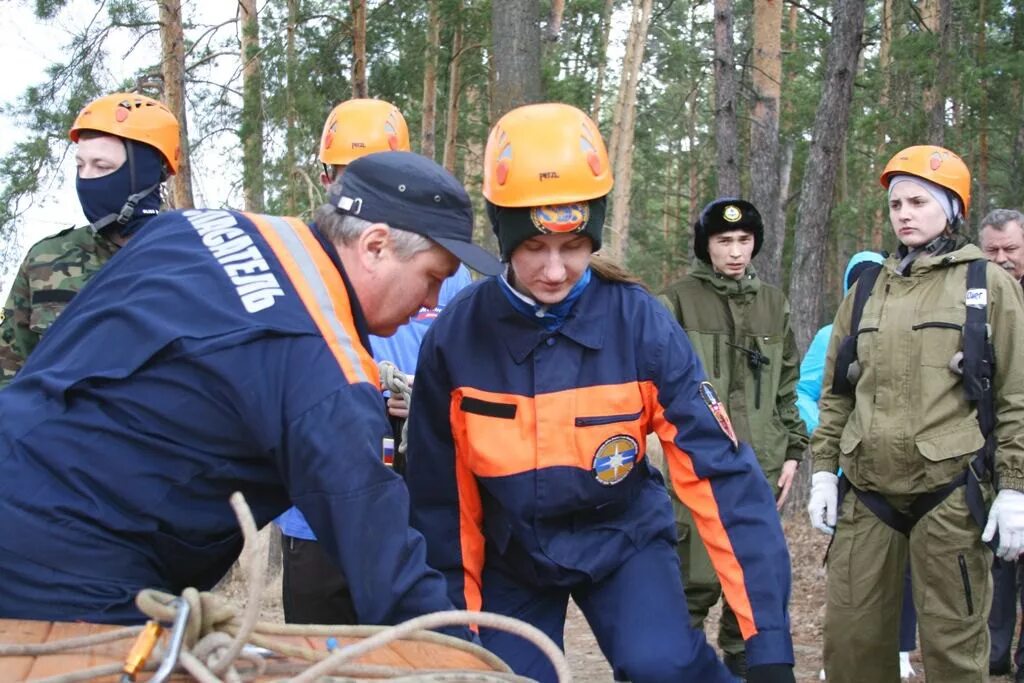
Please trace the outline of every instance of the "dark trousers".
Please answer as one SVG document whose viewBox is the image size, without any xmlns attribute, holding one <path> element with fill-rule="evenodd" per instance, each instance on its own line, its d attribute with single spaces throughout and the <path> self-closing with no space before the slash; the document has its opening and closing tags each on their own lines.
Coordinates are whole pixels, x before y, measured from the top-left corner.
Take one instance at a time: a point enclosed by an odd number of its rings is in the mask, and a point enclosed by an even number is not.
<svg viewBox="0 0 1024 683">
<path fill-rule="evenodd" d="M 405 421 L 404 419 L 392 416 L 389 413 L 388 418 L 392 431 L 394 442 L 394 461 L 393 468 L 395 472 L 404 478 L 406 466 L 406 459 L 405 454 L 401 452 L 402 438 L 402 432 Z"/>
<path fill-rule="evenodd" d="M 1024 581 L 1021 575 L 1021 563 L 1014 561 L 1009 562 L 995 557 L 992 568 L 994 588 L 992 605 L 988 623 L 991 637 L 990 664 L 1000 668 L 1009 665 L 1013 633 L 1016 625 L 1019 587 Z M 1024 634 L 1021 635 L 1013 659 L 1018 669 L 1022 667 L 1022 656 L 1024 656 Z M 1019 596 L 1022 610 L 1024 610 L 1024 591 Z"/>
<path fill-rule="evenodd" d="M 286 623 L 339 625 L 359 623 L 346 579 L 341 571 L 325 552 L 319 543 L 283 535 L 282 542 L 283 563 L 282 592 L 284 614 Z"/>
<path fill-rule="evenodd" d="M 563 637 L 568 599 L 571 595 L 585 616 L 603 653 L 612 665 L 616 680 L 628 680 L 634 683 L 666 683 L 680 681 L 700 681 L 708 683 L 732 683 L 735 679 L 719 660 L 701 631 L 690 627 L 678 562 L 673 545 L 663 540 L 656 540 L 625 560 L 615 572 L 602 580 L 573 587 L 541 587 L 524 584 L 516 577 L 485 565 L 482 584 L 484 610 L 518 618 L 542 630 L 560 647 L 564 647 Z M 504 660 L 517 674 L 545 683 L 555 681 L 555 673 L 547 659 L 536 647 L 519 637 L 508 633 L 481 629 L 482 645 Z"/>
</svg>

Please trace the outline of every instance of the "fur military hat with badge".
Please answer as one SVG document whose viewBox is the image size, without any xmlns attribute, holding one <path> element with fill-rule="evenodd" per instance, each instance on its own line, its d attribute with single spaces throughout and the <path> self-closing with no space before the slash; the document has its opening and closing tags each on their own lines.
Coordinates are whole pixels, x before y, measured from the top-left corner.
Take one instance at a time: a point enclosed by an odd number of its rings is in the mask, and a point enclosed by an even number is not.
<svg viewBox="0 0 1024 683">
<path fill-rule="evenodd" d="M 735 230 L 740 230 L 752 234 L 754 238 L 753 256 L 757 255 L 763 243 L 764 227 L 761 215 L 752 203 L 738 198 L 719 198 L 706 205 L 694 226 L 693 248 L 696 257 L 709 264 L 708 239 L 714 235 Z"/>
</svg>

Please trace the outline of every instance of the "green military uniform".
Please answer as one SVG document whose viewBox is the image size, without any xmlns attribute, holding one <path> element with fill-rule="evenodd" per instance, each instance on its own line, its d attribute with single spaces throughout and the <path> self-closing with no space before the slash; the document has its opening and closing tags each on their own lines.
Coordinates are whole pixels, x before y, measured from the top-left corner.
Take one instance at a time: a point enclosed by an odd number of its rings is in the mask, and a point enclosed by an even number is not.
<svg viewBox="0 0 1024 683">
<path fill-rule="evenodd" d="M 750 265 L 741 279 L 732 279 L 719 274 L 703 261 L 697 260 L 688 276 L 667 289 L 662 297 L 686 332 L 720 398 L 725 404 L 738 438 L 751 444 L 766 477 L 775 490 L 785 460 L 800 460 L 807 443 L 806 429 L 797 411 L 795 389 L 799 374 L 799 355 L 789 323 L 789 306 L 781 290 L 761 282 Z M 670 490 L 676 514 L 679 539 L 678 547 L 692 624 L 700 629 L 709 610 L 721 597 L 721 586 L 698 534 L 693 533 L 689 511 Z M 718 643 L 725 653 L 738 654 L 744 651 L 744 643 L 734 615 L 724 604 Z M 759 369 L 760 383 L 750 364 L 748 354 L 736 347 L 758 352 L 768 361 Z"/>
<path fill-rule="evenodd" d="M 858 335 L 858 354 L 861 373 L 852 396 L 838 396 L 830 392 L 839 342 L 849 334 L 854 289 L 838 310 L 826 362 L 819 424 L 812 441 L 815 471 L 844 472 L 854 487 L 883 494 L 897 510 L 905 511 L 916 495 L 939 488 L 961 475 L 983 443 L 974 406 L 964 399 L 960 376 L 949 368 L 950 359 L 961 349 L 961 327 L 966 319 L 966 263 L 985 258 L 978 248 L 965 244 L 948 254 L 917 257 L 907 276 L 898 275 L 899 256 L 887 258 L 864 308 Z M 988 616 L 992 594 L 990 570 L 992 555 L 979 539 L 982 531 L 969 515 L 962 486 L 916 523 L 908 538 L 885 525 L 852 493 L 845 496 L 829 557 L 825 649 L 826 674 L 830 683 L 900 680 L 897 653 L 899 614 L 905 565 L 909 554 L 924 664 L 929 681 L 987 681 L 989 649 Z M 1000 487 L 1024 491 L 1024 298 L 1019 285 L 997 266 L 987 267 L 987 312 L 995 354 L 996 466 Z"/>
<path fill-rule="evenodd" d="M 3 311 L 3 320 L 0 324 L 0 387 L 6 386 L 23 365 L 47 329 L 86 282 L 104 266 L 119 248 L 113 241 L 87 227 L 66 230 L 38 242 L 30 249 L 15 278 Z"/>
</svg>

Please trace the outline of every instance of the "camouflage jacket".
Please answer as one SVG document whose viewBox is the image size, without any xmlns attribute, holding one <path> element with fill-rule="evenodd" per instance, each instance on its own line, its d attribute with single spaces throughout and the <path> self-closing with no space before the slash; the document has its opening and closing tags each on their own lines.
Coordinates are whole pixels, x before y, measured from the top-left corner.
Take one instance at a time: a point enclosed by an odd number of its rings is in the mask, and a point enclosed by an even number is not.
<svg viewBox="0 0 1024 683">
<path fill-rule="evenodd" d="M 3 310 L 3 319 L 0 325 L 0 387 L 6 386 L 22 366 L 44 333 L 75 295 L 109 260 L 120 247 L 104 236 L 95 234 L 89 227 L 68 229 L 40 241 L 31 247 L 16 276 Z"/>
</svg>

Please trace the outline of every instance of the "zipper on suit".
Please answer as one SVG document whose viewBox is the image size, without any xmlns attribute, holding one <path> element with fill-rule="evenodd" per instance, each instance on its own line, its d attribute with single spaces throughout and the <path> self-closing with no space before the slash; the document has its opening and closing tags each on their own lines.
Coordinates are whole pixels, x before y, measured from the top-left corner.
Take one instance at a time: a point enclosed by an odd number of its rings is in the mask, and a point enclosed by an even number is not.
<svg viewBox="0 0 1024 683">
<path fill-rule="evenodd" d="M 974 610 L 972 593 L 969 575 L 965 558 L 963 554 L 959 553 L 957 557 L 960 571 L 965 593 L 965 598 L 968 616 L 973 615 Z"/>
<path fill-rule="evenodd" d="M 720 362 L 719 339 L 719 335 L 715 333 L 714 337 L 713 356 L 714 374 L 715 378 L 720 377 Z"/>
</svg>

